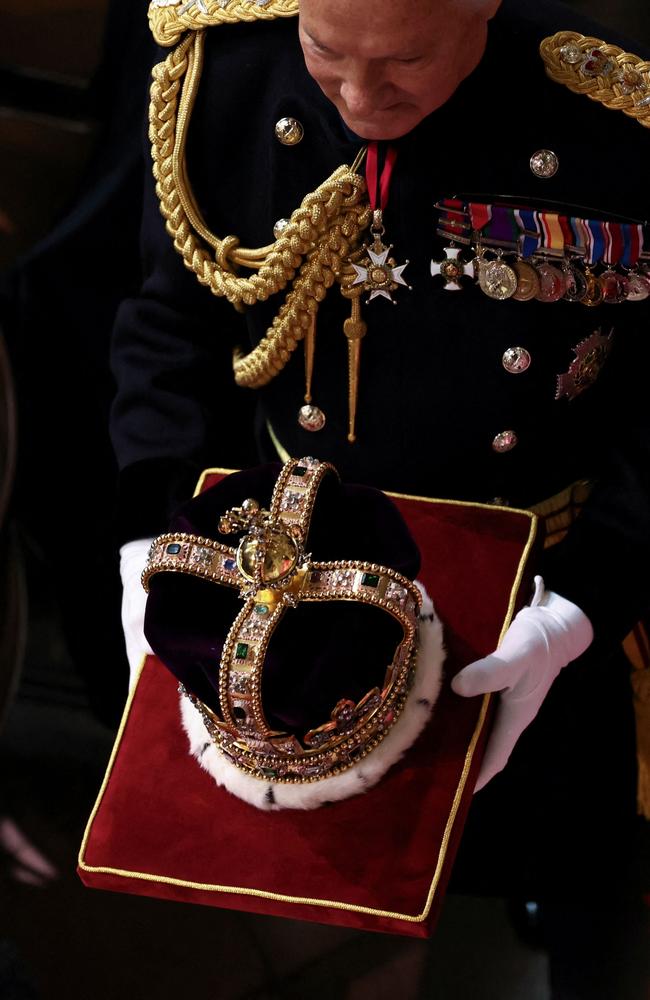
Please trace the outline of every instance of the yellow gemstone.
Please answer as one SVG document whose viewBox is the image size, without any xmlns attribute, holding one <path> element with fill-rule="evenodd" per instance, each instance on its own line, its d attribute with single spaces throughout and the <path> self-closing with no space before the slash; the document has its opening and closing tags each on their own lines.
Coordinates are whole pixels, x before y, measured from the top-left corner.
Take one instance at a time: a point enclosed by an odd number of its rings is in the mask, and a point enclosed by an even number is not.
<svg viewBox="0 0 650 1000">
<path fill-rule="evenodd" d="M 248 580 L 254 580 L 259 565 L 261 562 L 261 577 L 264 582 L 276 582 L 284 578 L 295 569 L 298 558 L 298 549 L 295 541 L 288 535 L 282 532 L 274 532 L 269 536 L 262 538 L 250 535 L 242 539 L 238 549 L 237 560 L 241 572 Z"/>
</svg>

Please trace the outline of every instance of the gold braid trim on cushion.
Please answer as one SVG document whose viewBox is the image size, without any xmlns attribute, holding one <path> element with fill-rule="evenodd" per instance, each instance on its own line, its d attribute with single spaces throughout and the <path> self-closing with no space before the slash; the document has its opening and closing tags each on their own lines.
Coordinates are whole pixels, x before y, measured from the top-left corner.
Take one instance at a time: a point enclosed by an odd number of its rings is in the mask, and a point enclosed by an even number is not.
<svg viewBox="0 0 650 1000">
<path fill-rule="evenodd" d="M 157 43 L 165 47 L 170 47 L 178 43 L 184 33 L 188 30 L 199 30 L 214 26 L 259 20 L 270 20 L 297 16 L 299 11 L 299 0 L 269 0 L 265 3 L 259 3 L 254 0 L 196 0 L 154 0 L 149 6 L 149 22 L 152 33 Z"/>
<path fill-rule="evenodd" d="M 645 127 L 650 128 L 650 62 L 600 39 L 570 31 L 562 31 L 542 40 L 540 51 L 548 76 L 556 82 L 563 84 L 576 93 L 583 94 L 613 110 L 623 111 L 627 115 L 636 119 Z M 595 59 L 589 59 L 594 50 L 599 50 Z"/>
<path fill-rule="evenodd" d="M 246 356 L 236 355 L 233 364 L 237 384 L 255 389 L 267 383 L 281 371 L 299 342 L 304 338 L 326 293 L 346 267 L 373 215 L 365 199 L 365 181 L 356 171 L 365 149 L 352 167 L 342 165 L 315 191 L 306 196 L 277 241 L 259 249 L 243 249 L 234 235 L 220 239 L 207 229 L 188 181 L 185 151 L 188 126 L 198 90 L 203 61 L 205 33 L 201 31 L 189 35 L 154 69 L 151 93 L 149 137 L 151 141 L 156 191 L 168 231 L 185 264 L 214 295 L 225 298 L 237 308 L 265 300 L 294 281 L 290 292 L 260 344 Z M 238 277 L 233 269 L 242 266 L 254 273 Z"/>
</svg>

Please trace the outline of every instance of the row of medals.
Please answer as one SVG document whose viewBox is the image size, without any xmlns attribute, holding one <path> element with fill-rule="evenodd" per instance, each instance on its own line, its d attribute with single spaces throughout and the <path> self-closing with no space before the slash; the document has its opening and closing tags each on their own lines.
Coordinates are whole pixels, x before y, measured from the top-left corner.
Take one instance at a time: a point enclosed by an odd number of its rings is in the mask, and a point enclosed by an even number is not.
<svg viewBox="0 0 650 1000">
<path fill-rule="evenodd" d="M 541 255 L 523 259 L 514 255 L 510 258 L 498 250 L 492 258 L 487 257 L 489 252 L 481 249 L 472 261 L 464 262 L 460 257 L 460 250 L 453 245 L 445 249 L 446 259 L 441 262 L 432 262 L 431 271 L 434 276 L 440 275 L 445 281 L 445 290 L 461 290 L 460 278 L 473 278 L 488 297 L 502 301 L 511 298 L 518 301 L 536 300 L 549 303 L 564 300 L 594 307 L 603 303 L 616 304 L 628 301 L 641 301 L 650 297 L 650 265 L 638 264 L 632 269 L 624 271 L 609 265 L 587 265 L 566 256 L 559 260 Z"/>
</svg>

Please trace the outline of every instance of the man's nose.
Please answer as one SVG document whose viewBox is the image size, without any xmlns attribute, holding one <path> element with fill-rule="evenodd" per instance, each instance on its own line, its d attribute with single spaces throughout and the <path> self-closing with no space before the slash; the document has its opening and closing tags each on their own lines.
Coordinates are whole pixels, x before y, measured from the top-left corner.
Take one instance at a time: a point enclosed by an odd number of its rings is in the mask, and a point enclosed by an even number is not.
<svg viewBox="0 0 650 1000">
<path fill-rule="evenodd" d="M 359 118 L 363 118 L 376 111 L 379 105 L 378 97 L 383 86 L 378 68 L 366 63 L 350 65 L 345 74 L 340 87 L 340 95 L 350 115 Z"/>
</svg>

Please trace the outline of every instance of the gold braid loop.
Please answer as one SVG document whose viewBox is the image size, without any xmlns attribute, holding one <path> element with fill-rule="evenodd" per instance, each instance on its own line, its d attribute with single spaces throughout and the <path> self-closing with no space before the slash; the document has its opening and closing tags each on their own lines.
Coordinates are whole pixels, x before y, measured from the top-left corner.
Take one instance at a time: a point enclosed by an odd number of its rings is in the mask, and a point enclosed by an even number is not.
<svg viewBox="0 0 650 1000">
<path fill-rule="evenodd" d="M 216 295 L 223 296 L 233 303 L 254 304 L 283 289 L 292 279 L 303 258 L 349 208 L 365 211 L 359 204 L 366 188 L 362 178 L 343 165 L 314 192 L 306 196 L 301 205 L 292 215 L 289 224 L 275 244 L 255 250 L 243 250 L 233 236 L 221 241 L 208 230 L 200 214 L 187 180 L 185 161 L 185 139 L 190 115 L 196 96 L 203 54 L 204 34 L 199 33 L 186 39 L 154 70 L 154 81 L 151 89 L 150 130 L 157 192 L 169 232 L 187 267 L 195 272 L 200 282 L 209 286 Z M 260 273 L 236 278 L 232 269 L 237 266 L 258 269 Z M 215 261 L 197 235 L 215 251 Z M 183 74 L 186 79 L 179 99 L 179 85 Z"/>
<path fill-rule="evenodd" d="M 149 22 L 152 33 L 157 43 L 165 48 L 176 45 L 184 33 L 189 30 L 201 30 L 214 26 L 261 20 L 266 21 L 297 16 L 299 8 L 299 0 L 267 0 L 267 4 L 261 5 L 254 0 L 226 0 L 225 4 L 219 0 L 197 0 L 193 3 L 187 3 L 182 0 L 154 0 L 149 6 Z"/>
<path fill-rule="evenodd" d="M 600 39 L 570 31 L 562 31 L 543 40 L 540 46 L 540 51 L 548 76 L 556 82 L 563 84 L 576 93 L 583 94 L 613 110 L 623 111 L 627 115 L 636 119 L 645 127 L 650 128 L 650 62 Z M 583 69 L 586 60 L 595 48 L 603 54 L 602 64 L 603 74 L 594 76 L 587 75 Z M 566 56 L 570 52 L 570 61 Z"/>
<path fill-rule="evenodd" d="M 274 321 L 259 345 L 246 357 L 237 355 L 234 361 L 236 382 L 253 388 L 268 383 L 283 367 L 309 327 L 320 303 L 357 246 L 363 230 L 371 223 L 371 211 L 365 199 L 365 180 L 351 167 L 341 166 L 313 192 L 306 196 L 275 243 L 258 249 L 242 249 L 236 236 L 216 237 L 205 225 L 187 177 L 185 146 L 189 122 L 197 94 L 203 60 L 205 32 L 191 33 L 154 68 L 150 109 L 150 134 L 156 190 L 168 232 L 186 267 L 217 296 L 225 298 L 237 308 L 268 299 L 293 281 L 293 286 Z M 243 276 L 235 272 L 240 266 L 254 272 Z"/>
<path fill-rule="evenodd" d="M 228 259 L 239 247 L 239 239 L 233 235 L 224 238 L 216 249 L 215 259 L 218 266 L 227 271 L 230 267 Z"/>
<path fill-rule="evenodd" d="M 317 312 L 320 303 L 339 276 L 346 262 L 359 240 L 362 231 L 371 223 L 372 211 L 366 204 L 360 214 L 356 209 L 346 214 L 329 232 L 327 239 L 321 242 L 303 264 L 291 290 L 269 329 L 258 345 L 246 357 L 236 350 L 233 360 L 235 380 L 238 385 L 250 388 L 258 388 L 268 383 L 283 369 L 299 342 L 304 339 Z"/>
</svg>

